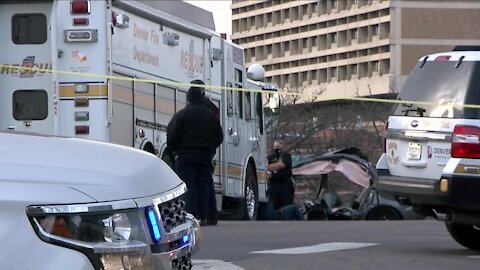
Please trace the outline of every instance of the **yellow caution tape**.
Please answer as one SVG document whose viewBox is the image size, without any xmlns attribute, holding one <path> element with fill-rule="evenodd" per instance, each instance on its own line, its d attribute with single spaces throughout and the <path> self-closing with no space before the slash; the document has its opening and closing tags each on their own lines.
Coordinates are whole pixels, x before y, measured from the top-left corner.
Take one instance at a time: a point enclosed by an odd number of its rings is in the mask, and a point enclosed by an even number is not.
<svg viewBox="0 0 480 270">
<path fill-rule="evenodd" d="M 38 72 L 67 75 L 115 80 L 138 82 L 153 83 L 176 87 L 182 87 L 186 88 L 191 87 L 203 87 L 212 90 L 223 90 L 244 91 L 273 94 L 277 93 L 282 95 L 295 96 L 304 95 L 300 93 L 288 91 L 283 91 L 263 90 L 243 88 L 209 85 L 204 85 L 185 83 L 163 80 L 156 80 L 133 78 L 112 76 L 108 75 L 80 72 L 75 72 L 58 70 L 34 68 L 30 67 L 6 65 L 0 64 L 0 68 L 24 70 L 28 70 Z M 434 105 L 451 108 L 451 107 L 466 108 L 480 108 L 480 105 L 473 104 L 451 103 L 440 104 L 440 103 L 403 100 L 396 100 L 375 98 L 359 97 L 342 97 L 337 97 L 331 98 L 328 100 L 343 100 L 358 101 L 375 102 L 396 104 L 419 105 Z M 312 97 L 321 97 L 321 95 L 308 95 Z"/>
</svg>

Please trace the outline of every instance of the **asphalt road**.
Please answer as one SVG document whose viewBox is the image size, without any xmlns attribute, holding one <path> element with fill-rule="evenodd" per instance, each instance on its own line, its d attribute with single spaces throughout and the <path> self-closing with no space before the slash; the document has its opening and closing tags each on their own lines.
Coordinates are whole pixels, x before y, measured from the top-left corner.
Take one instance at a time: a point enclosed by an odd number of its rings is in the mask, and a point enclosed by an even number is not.
<svg viewBox="0 0 480 270">
<path fill-rule="evenodd" d="M 200 252 L 193 256 L 194 269 L 213 269 L 284 270 L 299 269 L 303 270 L 316 269 L 387 269 L 391 270 L 404 269 L 456 269 L 478 269 L 480 262 L 480 253 L 463 248 L 451 239 L 443 223 L 433 220 L 421 220 L 419 221 L 305 221 L 259 222 L 237 221 L 220 221 L 218 226 L 202 227 L 202 240 Z"/>
</svg>

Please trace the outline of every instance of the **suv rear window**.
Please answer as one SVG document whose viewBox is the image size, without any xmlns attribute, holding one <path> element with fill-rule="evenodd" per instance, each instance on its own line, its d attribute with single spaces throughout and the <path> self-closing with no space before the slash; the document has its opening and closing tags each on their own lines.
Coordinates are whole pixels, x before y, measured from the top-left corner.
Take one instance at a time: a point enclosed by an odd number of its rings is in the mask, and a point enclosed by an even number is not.
<svg viewBox="0 0 480 270">
<path fill-rule="evenodd" d="M 42 44 L 46 42 L 47 38 L 47 20 L 45 14 L 17 14 L 12 17 L 12 41 L 16 44 Z"/>
<path fill-rule="evenodd" d="M 464 61 L 457 67 L 457 61 L 428 61 L 424 64 L 421 60 L 411 72 L 404 86 L 399 95 L 400 99 L 409 101 L 424 102 L 428 104 L 400 104 L 395 107 L 394 111 L 394 115 L 399 116 L 417 116 L 447 118 L 474 118 L 478 117 L 478 109 L 441 106 L 441 104 L 447 104 L 451 103 L 462 104 L 478 104 L 479 100 L 478 96 L 479 81 L 474 75 L 478 69 L 477 62 L 469 61 Z"/>
</svg>

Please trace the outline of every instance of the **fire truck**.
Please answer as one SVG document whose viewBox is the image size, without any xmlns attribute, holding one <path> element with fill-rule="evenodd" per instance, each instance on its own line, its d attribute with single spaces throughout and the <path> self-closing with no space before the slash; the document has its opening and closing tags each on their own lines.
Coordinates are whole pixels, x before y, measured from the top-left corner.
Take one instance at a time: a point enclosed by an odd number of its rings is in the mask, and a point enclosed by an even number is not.
<svg viewBox="0 0 480 270">
<path fill-rule="evenodd" d="M 1 86 L 0 129 L 23 131 L 103 141 L 142 149 L 162 158 L 166 144 L 166 127 L 173 114 L 186 106 L 186 93 L 193 79 L 202 79 L 207 86 L 206 94 L 220 109 L 220 119 L 225 138 L 217 153 L 214 177 L 218 208 L 240 219 L 256 219 L 258 203 L 267 200 L 266 141 L 264 122 L 266 104 L 275 105 L 278 98 L 276 85 L 263 82 L 264 68 L 256 64 L 246 70 L 243 49 L 224 38 L 212 29 L 175 15 L 182 7 L 165 12 L 159 8 L 160 1 L 133 1 L 119 0 L 99 1 L 81 0 L 59 1 L 7 1 L 0 2 L 0 22 L 3 26 L 0 31 L 0 80 Z M 180 1 L 169 1 L 178 4 L 189 5 Z"/>
</svg>

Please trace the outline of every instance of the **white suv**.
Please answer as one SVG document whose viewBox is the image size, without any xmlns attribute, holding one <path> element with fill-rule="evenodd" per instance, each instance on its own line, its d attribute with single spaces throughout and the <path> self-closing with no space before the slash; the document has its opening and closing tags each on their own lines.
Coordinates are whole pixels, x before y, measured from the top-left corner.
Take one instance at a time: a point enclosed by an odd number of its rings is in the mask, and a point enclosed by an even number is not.
<svg viewBox="0 0 480 270">
<path fill-rule="evenodd" d="M 198 222 L 192 215 L 185 212 L 180 197 L 186 190 L 186 186 L 166 164 L 152 154 L 132 148 L 80 139 L 29 135 L 0 132 L 0 240 L 0 261 L 3 269 L 95 270 L 122 269 L 142 270 L 173 269 L 188 269 L 192 268 L 190 256 L 198 249 Z"/>
<path fill-rule="evenodd" d="M 480 51 L 465 51 L 460 47 L 451 52 L 438 53 L 422 57 L 411 72 L 399 96 L 399 101 L 405 102 L 397 104 L 388 120 L 385 136 L 385 151 L 377 163 L 378 182 L 377 186 L 383 195 L 396 199 L 403 204 L 412 205 L 415 211 L 445 221 L 450 233 L 457 242 L 471 249 L 480 249 L 480 232 L 477 228 L 480 222 L 480 109 L 471 105 L 480 104 Z"/>
</svg>

